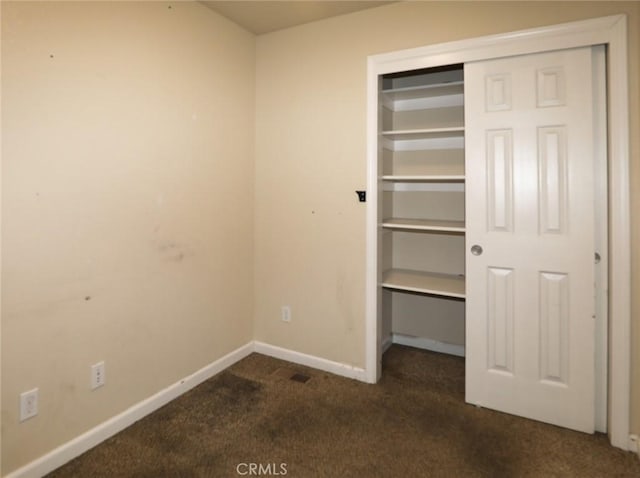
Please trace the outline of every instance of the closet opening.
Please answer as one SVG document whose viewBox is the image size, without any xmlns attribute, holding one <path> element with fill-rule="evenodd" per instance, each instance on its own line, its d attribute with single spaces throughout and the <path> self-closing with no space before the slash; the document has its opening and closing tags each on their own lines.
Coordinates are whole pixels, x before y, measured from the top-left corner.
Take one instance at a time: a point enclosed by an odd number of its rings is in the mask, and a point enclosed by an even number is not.
<svg viewBox="0 0 640 478">
<path fill-rule="evenodd" d="M 464 167 L 464 75 L 462 63 L 381 75 L 379 98 L 381 123 L 379 165 L 382 183 L 382 201 L 380 250 L 382 255 L 382 323 L 383 351 L 395 343 L 464 357 L 465 318 L 464 287 L 465 228 Z"/>
</svg>

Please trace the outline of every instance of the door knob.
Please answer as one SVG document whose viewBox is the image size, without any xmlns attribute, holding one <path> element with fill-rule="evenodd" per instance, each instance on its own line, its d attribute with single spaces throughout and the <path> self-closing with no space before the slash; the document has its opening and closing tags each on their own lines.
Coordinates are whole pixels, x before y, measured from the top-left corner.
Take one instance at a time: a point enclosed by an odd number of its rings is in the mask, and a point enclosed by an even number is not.
<svg viewBox="0 0 640 478">
<path fill-rule="evenodd" d="M 478 256 L 482 254 L 483 252 L 483 248 L 479 245 L 475 244 L 477 245 L 473 245 L 470 250 L 472 254 Z"/>
</svg>

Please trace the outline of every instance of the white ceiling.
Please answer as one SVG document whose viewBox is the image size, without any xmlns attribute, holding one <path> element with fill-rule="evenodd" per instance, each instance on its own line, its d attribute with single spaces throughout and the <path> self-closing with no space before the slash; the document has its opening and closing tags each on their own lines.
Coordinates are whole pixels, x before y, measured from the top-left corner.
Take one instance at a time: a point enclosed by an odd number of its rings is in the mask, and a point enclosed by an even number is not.
<svg viewBox="0 0 640 478">
<path fill-rule="evenodd" d="M 388 1 L 309 1 L 305 0 L 291 1 L 252 1 L 236 0 L 234 1 L 202 1 L 203 4 L 246 29 L 256 34 L 261 34 L 270 32 L 331 17 L 379 6 L 394 2 Z"/>
</svg>

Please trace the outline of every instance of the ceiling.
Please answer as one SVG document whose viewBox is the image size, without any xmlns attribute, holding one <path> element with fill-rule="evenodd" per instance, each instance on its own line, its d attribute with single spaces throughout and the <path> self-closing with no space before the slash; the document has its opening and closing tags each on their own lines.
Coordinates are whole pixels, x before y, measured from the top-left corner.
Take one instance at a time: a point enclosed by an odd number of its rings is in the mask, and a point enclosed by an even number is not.
<svg viewBox="0 0 640 478">
<path fill-rule="evenodd" d="M 202 1 L 203 4 L 249 31 L 255 34 L 261 34 L 332 17 L 379 6 L 394 2 L 388 1 L 309 1 L 305 0 L 291 1 L 251 1 L 238 0 L 234 1 Z"/>
</svg>

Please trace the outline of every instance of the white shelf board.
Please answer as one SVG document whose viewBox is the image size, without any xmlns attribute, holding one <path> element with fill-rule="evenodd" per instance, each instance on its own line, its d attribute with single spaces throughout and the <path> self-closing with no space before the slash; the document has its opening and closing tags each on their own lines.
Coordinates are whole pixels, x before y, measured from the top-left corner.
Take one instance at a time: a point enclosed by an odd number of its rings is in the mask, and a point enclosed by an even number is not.
<svg viewBox="0 0 640 478">
<path fill-rule="evenodd" d="M 465 175 L 453 175 L 438 174 L 434 175 L 386 175 L 382 176 L 383 181 L 404 182 L 465 182 Z"/>
<path fill-rule="evenodd" d="M 465 192 L 465 183 L 462 181 L 433 181 L 385 181 L 382 186 L 382 191 L 387 192 L 416 192 L 420 191 L 431 192 L 442 191 L 453 192 Z"/>
<path fill-rule="evenodd" d="M 423 129 L 382 131 L 382 136 L 393 140 L 427 139 L 434 138 L 447 138 L 462 137 L 464 133 L 464 126 L 460 126 L 456 127 L 435 128 Z"/>
<path fill-rule="evenodd" d="M 456 81 L 447 83 L 410 87 L 382 90 L 381 93 L 391 101 L 396 101 L 418 99 L 439 96 L 462 95 L 464 91 L 464 85 L 463 81 Z"/>
<path fill-rule="evenodd" d="M 424 219 L 391 218 L 382 220 L 382 227 L 390 229 L 415 230 L 418 231 L 432 231 L 443 232 L 464 233 L 465 231 L 465 226 L 464 221 L 438 220 Z"/>
<path fill-rule="evenodd" d="M 465 298 L 465 281 L 464 277 L 455 275 L 436 273 L 431 273 L 402 269 L 390 269 L 383 274 L 382 287 L 395 290 L 428 294 L 457 298 Z"/>
</svg>

